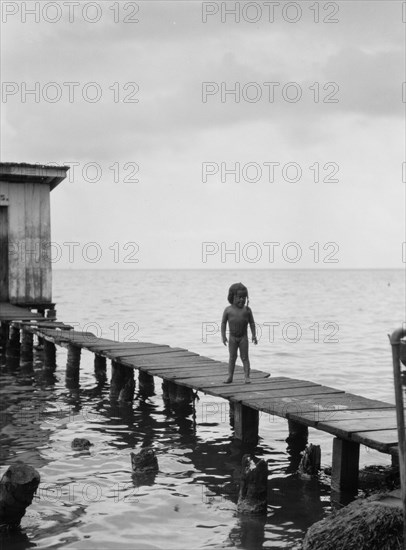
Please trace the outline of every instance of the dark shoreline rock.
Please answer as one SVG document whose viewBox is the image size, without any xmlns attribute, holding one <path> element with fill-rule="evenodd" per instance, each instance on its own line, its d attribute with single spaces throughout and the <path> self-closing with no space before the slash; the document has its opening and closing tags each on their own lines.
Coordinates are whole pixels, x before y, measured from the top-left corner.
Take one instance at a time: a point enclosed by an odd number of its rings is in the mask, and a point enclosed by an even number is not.
<svg viewBox="0 0 406 550">
<path fill-rule="evenodd" d="M 400 506 L 389 504 L 390 496 L 386 492 L 362 499 L 357 499 L 337 512 L 333 512 L 330 516 L 312 525 L 308 530 L 303 541 L 303 550 L 403 550 L 403 512 Z"/>
<path fill-rule="evenodd" d="M 26 512 L 26 508 L 31 504 L 40 482 L 40 474 L 32 467 L 21 462 L 17 462 L 9 467 L 0 480 L 0 528 L 3 530 L 11 530 L 18 529 L 22 518 Z"/>
</svg>

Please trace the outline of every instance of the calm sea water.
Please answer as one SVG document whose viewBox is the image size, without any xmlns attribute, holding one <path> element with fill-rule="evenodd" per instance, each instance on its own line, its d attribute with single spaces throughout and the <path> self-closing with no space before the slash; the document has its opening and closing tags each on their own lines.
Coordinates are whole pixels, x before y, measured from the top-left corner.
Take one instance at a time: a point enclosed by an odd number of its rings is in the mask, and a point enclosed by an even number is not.
<svg viewBox="0 0 406 550">
<path fill-rule="evenodd" d="M 155 395 L 147 398 L 137 395 L 132 406 L 115 407 L 108 399 L 108 385 L 97 392 L 93 371 L 93 354 L 82 352 L 80 390 L 67 388 L 65 381 L 66 350 L 58 347 L 56 371 L 44 371 L 40 351 L 32 364 L 16 367 L 1 361 L 1 397 L 5 412 L 1 419 L 1 475 L 14 460 L 23 460 L 37 468 L 41 475 L 41 489 L 23 521 L 25 538 L 4 542 L 4 548 L 18 548 L 131 549 L 298 548 L 308 526 L 331 512 L 329 480 L 325 475 L 311 482 L 298 479 L 286 450 L 287 421 L 266 414 L 260 417 L 260 439 L 255 455 L 267 459 L 269 470 L 269 504 L 267 518 L 247 519 L 236 515 L 239 473 L 243 449 L 233 440 L 226 402 L 201 394 L 189 416 L 175 414 L 164 407 L 160 379 L 155 378 Z M 404 322 L 405 296 L 404 274 L 401 270 L 349 271 L 67 271 L 54 272 L 54 300 L 57 304 L 58 319 L 106 338 L 124 341 L 139 340 L 184 347 L 215 359 L 227 360 L 227 351 L 221 343 L 219 327 L 229 285 L 241 280 L 248 288 L 259 336 L 259 346 L 250 346 L 251 366 L 274 374 L 302 378 L 385 401 L 394 402 L 390 347 L 387 334 Z M 158 456 L 159 474 L 141 485 L 131 477 L 130 452 L 150 444 Z M 322 446 L 322 466 L 331 466 L 332 436 L 310 429 L 309 441 Z M 389 456 L 361 448 L 361 465 L 390 463 Z M 72 452 L 71 443 L 73 437 L 86 437 L 94 444 L 89 452 Z"/>
</svg>

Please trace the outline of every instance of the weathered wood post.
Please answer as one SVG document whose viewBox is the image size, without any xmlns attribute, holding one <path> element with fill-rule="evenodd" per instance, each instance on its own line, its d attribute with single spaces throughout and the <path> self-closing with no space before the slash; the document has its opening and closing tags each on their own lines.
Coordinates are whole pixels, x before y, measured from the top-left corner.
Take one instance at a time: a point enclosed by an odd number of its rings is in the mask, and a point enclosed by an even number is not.
<svg viewBox="0 0 406 550">
<path fill-rule="evenodd" d="M 333 445 L 332 469 L 331 484 L 333 491 L 339 492 L 356 493 L 358 488 L 359 462 L 359 455 L 360 447 L 359 443 L 349 441 L 338 438 L 333 438 Z"/>
<path fill-rule="evenodd" d="M 56 364 L 56 347 L 54 343 L 46 339 L 42 339 L 44 352 L 44 367 L 48 369 L 52 369 L 55 368 Z"/>
<path fill-rule="evenodd" d="M 317 476 L 320 469 L 321 459 L 321 449 L 319 445 L 309 444 L 303 452 L 301 460 L 298 468 L 298 472 L 301 477 L 305 479 L 309 479 L 314 476 Z"/>
<path fill-rule="evenodd" d="M 14 359 L 19 359 L 20 355 L 20 330 L 18 326 L 11 324 L 9 330 L 9 337 L 6 346 L 6 357 Z"/>
<path fill-rule="evenodd" d="M 403 509 L 403 533 L 404 543 L 406 546 L 406 443 L 405 424 L 404 403 L 401 373 L 401 353 L 402 355 L 402 362 L 406 364 L 406 359 L 403 352 L 405 348 L 403 342 L 401 346 L 401 339 L 406 337 L 406 328 L 401 328 L 394 331 L 389 337 L 392 348 L 392 357 L 395 397 L 397 422 L 398 438 L 399 463 L 401 487 L 401 498 Z"/>
<path fill-rule="evenodd" d="M 178 410 L 182 409 L 186 409 L 192 406 L 194 398 L 193 391 L 192 389 L 185 386 L 179 385 L 171 381 L 163 380 L 162 387 L 163 395 L 163 399 L 166 406 L 171 407 Z"/>
<path fill-rule="evenodd" d="M 141 370 L 139 370 L 138 377 L 139 385 L 139 389 L 142 394 L 146 396 L 149 396 L 154 395 L 155 391 L 154 377 L 151 375 Z"/>
<path fill-rule="evenodd" d="M 287 472 L 296 472 L 302 458 L 302 452 L 306 447 L 308 440 L 308 427 L 305 425 L 295 421 L 288 419 L 288 424 L 289 434 L 285 441 L 288 443 L 287 451 L 289 455 L 290 464 Z"/>
<path fill-rule="evenodd" d="M 110 385 L 110 398 L 115 400 L 129 402 L 133 400 L 135 388 L 134 369 L 131 367 L 126 366 L 115 361 L 112 361 L 111 366 L 111 373 L 112 375 Z"/>
<path fill-rule="evenodd" d="M 103 356 L 98 354 L 95 354 L 94 359 L 94 372 L 96 380 L 99 386 L 100 386 L 104 385 L 107 379 L 106 357 Z"/>
<path fill-rule="evenodd" d="M 163 398 L 164 402 L 166 406 L 171 407 L 176 402 L 177 386 L 174 382 L 166 380 L 163 380 L 162 384 Z"/>
<path fill-rule="evenodd" d="M 69 344 L 68 347 L 67 359 L 65 379 L 66 385 L 69 388 L 79 388 L 80 368 L 81 348 L 73 344 Z"/>
<path fill-rule="evenodd" d="M 4 525 L 11 529 L 15 529 L 19 527 L 22 517 L 25 515 L 26 509 L 31 503 L 40 482 L 40 475 L 34 468 L 21 462 L 16 462 L 9 467 L 0 480 L 0 524 Z"/>
<path fill-rule="evenodd" d="M 240 488 L 237 509 L 240 513 L 253 515 L 266 513 L 267 509 L 267 491 L 268 469 L 267 462 L 262 459 L 258 460 L 246 453 L 242 459 L 242 466 Z"/>
<path fill-rule="evenodd" d="M 229 419 L 230 425 L 233 429 L 234 427 L 234 419 L 235 417 L 234 402 L 229 401 Z"/>
<path fill-rule="evenodd" d="M 5 352 L 9 335 L 9 323 L 5 322 L 1 322 L 0 325 L 0 348 L 1 346 L 3 352 Z"/>
<path fill-rule="evenodd" d="M 238 402 L 234 402 L 234 433 L 236 438 L 249 445 L 256 445 L 258 441 L 259 412 L 255 409 L 246 406 Z"/>
<path fill-rule="evenodd" d="M 22 331 L 21 344 L 21 360 L 28 362 L 31 362 L 33 359 L 33 333 L 23 329 Z"/>
<path fill-rule="evenodd" d="M 193 389 L 176 383 L 176 392 L 174 398 L 174 405 L 179 408 L 188 407 L 192 405 L 194 400 Z"/>
<path fill-rule="evenodd" d="M 298 422 L 292 420 L 288 420 L 288 425 L 289 433 L 288 437 L 286 441 L 290 446 L 301 447 L 302 451 L 306 446 L 308 441 L 308 427 L 305 425 Z"/>
</svg>

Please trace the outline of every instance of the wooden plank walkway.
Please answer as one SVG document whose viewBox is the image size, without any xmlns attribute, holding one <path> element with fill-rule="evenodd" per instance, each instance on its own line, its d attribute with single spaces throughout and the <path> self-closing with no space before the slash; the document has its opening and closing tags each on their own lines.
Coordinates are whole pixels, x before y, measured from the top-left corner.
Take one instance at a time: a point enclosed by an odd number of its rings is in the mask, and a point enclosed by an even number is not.
<svg viewBox="0 0 406 550">
<path fill-rule="evenodd" d="M 0 302 L 0 321 L 27 320 L 32 320 L 36 319 L 39 320 L 46 320 L 40 313 L 33 312 L 28 309 L 19 307 L 12 304 L 8 302 Z"/>
<path fill-rule="evenodd" d="M 162 378 L 165 382 L 228 400 L 233 408 L 235 417 L 235 437 L 248 441 L 247 433 L 257 438 L 259 413 L 273 414 L 288 419 L 290 424 L 306 429 L 310 427 L 335 435 L 333 449 L 333 476 L 340 487 L 351 486 L 357 481 L 359 460 L 359 448 L 361 444 L 384 453 L 396 455 L 398 451 L 398 437 L 395 404 L 370 399 L 310 381 L 280 376 L 275 377 L 256 369 L 251 369 L 251 384 L 244 384 L 243 369 L 237 366 L 233 384 L 223 383 L 228 374 L 228 364 L 190 351 L 184 348 L 145 342 L 119 342 L 72 330 L 70 326 L 33 316 L 29 321 L 26 313 L 20 313 L 20 318 L 14 309 L 0 307 L 0 321 L 6 318 L 17 329 L 34 334 L 48 342 L 69 347 L 67 370 L 76 360 L 69 360 L 69 352 L 77 356 L 77 350 L 84 349 L 94 353 L 96 358 L 109 358 L 112 362 L 112 379 L 128 371 L 133 375 L 132 369 L 137 369 L 145 376 Z M 77 379 L 79 376 L 79 364 L 77 360 Z"/>
<path fill-rule="evenodd" d="M 71 330 L 54 330 L 35 325 L 30 329 L 30 325 L 24 325 L 24 329 L 31 330 L 38 335 L 60 345 L 72 344 L 118 363 L 177 384 L 266 413 L 280 416 L 329 433 L 352 442 L 356 442 L 385 453 L 396 453 L 396 446 L 398 441 L 395 404 L 370 399 L 310 381 L 285 377 L 271 377 L 268 373 L 255 369 L 251 370 L 251 385 L 244 384 L 242 368 L 236 368 L 236 375 L 232 384 L 224 384 L 228 366 L 226 362 L 217 361 L 182 348 L 145 342 L 120 342 L 96 337 L 91 333 L 84 333 Z"/>
</svg>

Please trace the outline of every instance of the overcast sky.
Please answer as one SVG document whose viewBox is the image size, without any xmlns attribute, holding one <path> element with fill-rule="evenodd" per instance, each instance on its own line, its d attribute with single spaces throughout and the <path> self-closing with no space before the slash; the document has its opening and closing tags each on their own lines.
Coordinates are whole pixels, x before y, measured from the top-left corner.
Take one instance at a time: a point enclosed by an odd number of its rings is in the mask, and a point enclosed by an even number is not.
<svg viewBox="0 0 406 550">
<path fill-rule="evenodd" d="M 405 27 L 401 2 L 203 2 L 187 1 L 114 2 L 88 2 L 2 2 L 2 161 L 71 164 L 70 176 L 52 192 L 52 237 L 57 267 L 86 268 L 368 268 L 403 267 L 402 246 L 405 236 L 405 198 L 402 165 L 405 160 L 405 74 Z"/>
</svg>

